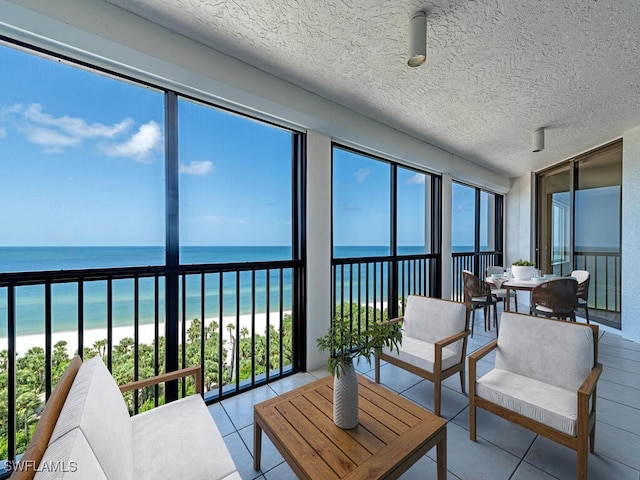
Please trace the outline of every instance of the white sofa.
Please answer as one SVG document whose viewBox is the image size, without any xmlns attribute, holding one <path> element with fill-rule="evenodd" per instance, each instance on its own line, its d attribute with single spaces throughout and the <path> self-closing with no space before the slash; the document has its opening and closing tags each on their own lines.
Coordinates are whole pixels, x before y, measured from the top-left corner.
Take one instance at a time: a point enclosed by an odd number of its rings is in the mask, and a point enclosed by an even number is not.
<svg viewBox="0 0 640 480">
<path fill-rule="evenodd" d="M 167 478 L 178 479 L 241 479 L 219 431 L 200 395 L 190 396 L 130 417 L 120 390 L 101 359 L 97 357 L 81 364 L 65 400 L 35 476 L 36 480 L 63 479 L 119 480 L 139 480 Z"/>
<path fill-rule="evenodd" d="M 587 479 L 587 447 L 590 439 L 590 451 L 594 451 L 596 408 L 596 385 L 603 368 L 597 361 L 598 326 L 588 325 L 506 312 L 502 314 L 498 339 L 469 355 L 470 439 L 476 441 L 476 407 L 480 407 L 577 451 L 577 479 Z M 476 378 L 476 363 L 494 349 L 496 353 L 494 368 L 480 378 Z"/>
<path fill-rule="evenodd" d="M 397 351 L 385 347 L 375 358 L 375 382 L 380 383 L 380 359 L 434 382 L 434 413 L 440 416 L 441 396 L 441 381 L 456 373 L 460 374 L 461 389 L 464 393 L 465 362 L 467 339 L 469 332 L 469 310 L 466 304 L 447 300 L 415 295 L 409 295 L 403 317 L 389 321 L 402 323 L 402 342 Z"/>
</svg>

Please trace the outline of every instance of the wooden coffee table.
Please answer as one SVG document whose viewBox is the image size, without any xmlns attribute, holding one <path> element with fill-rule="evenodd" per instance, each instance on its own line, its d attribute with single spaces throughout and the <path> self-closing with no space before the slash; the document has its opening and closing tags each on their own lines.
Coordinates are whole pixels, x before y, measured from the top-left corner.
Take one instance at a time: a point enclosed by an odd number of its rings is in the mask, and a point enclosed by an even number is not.
<svg viewBox="0 0 640 480">
<path fill-rule="evenodd" d="M 351 430 L 342 430 L 333 423 L 333 377 L 329 376 L 254 406 L 254 470 L 260 470 L 262 434 L 263 430 L 298 477 L 304 479 L 396 479 L 436 444 L 438 480 L 446 479 L 446 421 L 370 380 L 358 375 L 359 385 L 359 425 Z"/>
</svg>

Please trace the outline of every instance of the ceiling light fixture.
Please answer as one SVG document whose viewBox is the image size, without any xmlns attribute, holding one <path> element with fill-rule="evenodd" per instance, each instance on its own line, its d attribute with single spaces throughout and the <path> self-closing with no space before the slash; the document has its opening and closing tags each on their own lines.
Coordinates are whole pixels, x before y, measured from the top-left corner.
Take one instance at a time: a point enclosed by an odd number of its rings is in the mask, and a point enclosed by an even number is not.
<svg viewBox="0 0 640 480">
<path fill-rule="evenodd" d="M 532 152 L 539 152 L 545 149 L 545 145 L 545 134 L 544 136 L 545 128 L 543 127 L 533 130 L 532 139 Z"/>
<path fill-rule="evenodd" d="M 407 64 L 411 67 L 417 67 L 425 63 L 426 59 L 427 38 L 426 35 L 426 13 L 422 11 L 412 14 L 409 24 L 409 58 Z"/>
</svg>

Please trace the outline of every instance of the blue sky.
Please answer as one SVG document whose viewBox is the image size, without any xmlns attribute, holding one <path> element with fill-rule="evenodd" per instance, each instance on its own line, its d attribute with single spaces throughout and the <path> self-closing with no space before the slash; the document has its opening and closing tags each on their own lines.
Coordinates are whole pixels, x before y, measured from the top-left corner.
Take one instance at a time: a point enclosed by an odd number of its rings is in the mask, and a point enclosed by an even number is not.
<svg viewBox="0 0 640 480">
<path fill-rule="evenodd" d="M 0 62 L 3 66 L 0 87 L 4 93 L 0 105 L 0 174 L 2 178 L 0 221 L 3 226 L 0 245 L 162 245 L 164 241 L 164 130 L 163 93 L 109 78 L 5 47 L 0 47 Z M 179 106 L 179 136 L 181 211 L 181 239 L 184 245 L 289 245 L 291 236 L 290 162 L 291 132 L 182 100 Z"/>
<path fill-rule="evenodd" d="M 0 62 L 3 66 L 0 87 L 3 94 L 0 100 L 0 200 L 1 246 L 164 245 L 164 124 L 163 93 L 0 45 Z M 291 132 L 183 99 L 179 100 L 180 234 L 182 245 L 291 245 Z M 334 159 L 334 245 L 389 245 L 389 164 L 338 149 Z M 425 175 L 399 168 L 398 235 L 400 245 L 424 245 L 424 221 Z M 465 236 L 470 222 L 462 220 L 473 214 L 468 198 L 454 190 L 454 243 Z"/>
</svg>

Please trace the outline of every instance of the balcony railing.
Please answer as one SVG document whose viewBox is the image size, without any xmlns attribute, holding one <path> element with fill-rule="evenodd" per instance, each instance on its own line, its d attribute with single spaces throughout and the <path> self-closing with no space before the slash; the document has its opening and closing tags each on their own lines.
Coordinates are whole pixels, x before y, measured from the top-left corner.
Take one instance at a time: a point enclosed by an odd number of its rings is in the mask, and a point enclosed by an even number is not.
<svg viewBox="0 0 640 480">
<path fill-rule="evenodd" d="M 552 273 L 560 276 L 570 274 L 573 269 L 588 270 L 591 275 L 589 297 L 589 308 L 610 312 L 619 313 L 621 302 L 621 258 L 619 252 L 601 252 L 579 251 L 574 253 L 575 269 L 568 260 L 554 263 Z M 453 300 L 463 301 L 463 295 L 462 270 L 468 270 L 483 278 L 486 267 L 495 264 L 502 265 L 502 255 L 498 252 L 464 252 L 452 254 L 452 284 Z"/>
<path fill-rule="evenodd" d="M 452 299 L 458 301 L 464 301 L 463 281 L 462 274 L 463 270 L 468 270 L 480 278 L 484 278 L 486 267 L 493 265 L 502 265 L 502 252 L 457 252 L 452 254 L 451 268 L 452 290 Z"/>
<path fill-rule="evenodd" d="M 440 257 L 436 254 L 371 257 L 337 258 L 332 261 L 333 317 L 344 316 L 345 309 L 360 312 L 353 320 L 368 326 L 369 320 L 378 320 L 402 315 L 405 298 L 411 294 L 425 295 L 439 297 L 441 292 L 440 283 Z M 353 304 L 364 308 L 352 309 Z"/>
<path fill-rule="evenodd" d="M 26 448 L 42 407 L 72 356 L 78 353 L 85 358 L 101 355 L 119 385 L 164 372 L 167 340 L 165 336 L 165 298 L 166 270 L 162 267 L 140 267 L 50 272 L 9 273 L 0 275 L 0 378 L 0 459 L 14 459 Z M 302 317 L 300 279 L 303 272 L 302 261 L 267 262 L 181 266 L 179 272 L 178 363 L 183 367 L 202 364 L 202 382 L 205 400 L 214 401 L 295 372 L 300 366 L 298 343 L 294 337 Z M 124 395 L 131 412 L 136 413 L 164 402 L 163 388 L 156 386 Z M 179 396 L 193 392 L 192 378 L 180 383 Z"/>
</svg>

